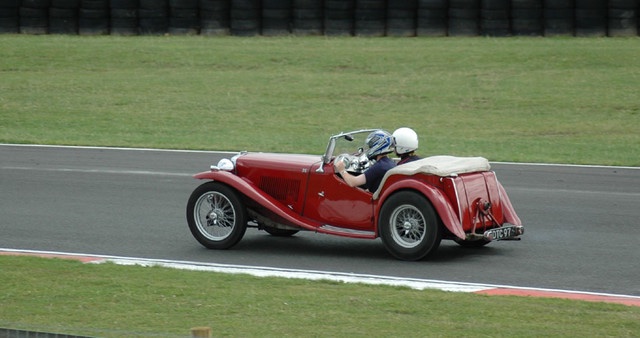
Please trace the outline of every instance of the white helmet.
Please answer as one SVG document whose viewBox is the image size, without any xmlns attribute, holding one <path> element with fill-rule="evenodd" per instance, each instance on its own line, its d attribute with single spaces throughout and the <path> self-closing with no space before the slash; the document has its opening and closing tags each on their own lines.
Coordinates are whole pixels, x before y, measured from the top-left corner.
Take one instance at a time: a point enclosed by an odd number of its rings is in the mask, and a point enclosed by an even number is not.
<svg viewBox="0 0 640 338">
<path fill-rule="evenodd" d="M 394 131 L 393 136 L 395 138 L 396 146 L 396 153 L 399 155 L 405 154 L 414 151 L 418 148 L 418 137 L 415 131 L 411 129 L 406 127 L 402 127 Z"/>
</svg>

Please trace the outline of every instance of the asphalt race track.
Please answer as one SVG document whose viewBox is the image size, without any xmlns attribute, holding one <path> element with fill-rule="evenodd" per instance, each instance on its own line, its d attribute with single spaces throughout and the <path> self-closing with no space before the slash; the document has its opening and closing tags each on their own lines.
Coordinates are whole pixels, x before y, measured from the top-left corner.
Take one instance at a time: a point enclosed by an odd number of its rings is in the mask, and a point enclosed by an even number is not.
<svg viewBox="0 0 640 338">
<path fill-rule="evenodd" d="M 341 272 L 580 291 L 640 296 L 640 225 L 640 168 L 568 166 L 498 163 L 492 165 L 526 227 L 522 241 L 494 242 L 483 248 L 464 248 L 445 240 L 436 254 L 426 261 L 406 262 L 395 260 L 386 251 L 380 241 L 349 239 L 307 232 L 288 238 L 277 238 L 250 228 L 241 242 L 231 250 L 215 251 L 205 249 L 193 239 L 186 225 L 185 208 L 189 193 L 201 183 L 190 176 L 196 172 L 208 170 L 209 166 L 228 154 L 212 152 L 198 152 L 0 145 L 0 248 L 93 254 Z"/>
</svg>

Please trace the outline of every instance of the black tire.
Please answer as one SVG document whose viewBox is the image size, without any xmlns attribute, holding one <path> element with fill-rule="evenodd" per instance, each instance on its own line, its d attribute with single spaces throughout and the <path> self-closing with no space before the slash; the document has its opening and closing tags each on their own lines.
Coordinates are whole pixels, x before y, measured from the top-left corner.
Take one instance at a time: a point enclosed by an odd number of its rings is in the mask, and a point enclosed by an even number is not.
<svg viewBox="0 0 640 338">
<path fill-rule="evenodd" d="M 143 35 L 160 35 L 165 34 L 168 30 L 168 9 L 138 9 L 138 17 L 139 33 Z"/>
<path fill-rule="evenodd" d="M 484 7 L 480 10 L 480 24 L 481 34 L 485 36 L 508 36 L 511 34 L 510 19 L 510 13 L 508 9 L 508 3 L 504 3 L 496 1 L 491 2 L 483 2 L 483 6 L 488 6 Z"/>
<path fill-rule="evenodd" d="M 229 8 L 230 8 L 230 4 L 228 0 L 200 0 L 199 2 L 199 6 L 200 10 L 209 11 L 219 11 L 228 12 Z"/>
<path fill-rule="evenodd" d="M 608 23 L 608 35 L 613 37 L 636 36 L 638 35 L 638 14 L 636 9 L 625 9 L 609 8 Z"/>
<path fill-rule="evenodd" d="M 286 35 L 290 34 L 291 28 L 291 7 L 283 8 L 276 7 L 279 6 L 286 5 L 281 3 L 272 1 L 271 3 L 263 2 L 261 17 L 261 21 L 262 35 L 269 36 Z M 267 7 L 268 4 L 272 7 Z"/>
<path fill-rule="evenodd" d="M 51 3 L 51 1 L 49 0 L 22 0 L 21 5 L 22 7 L 35 8 L 48 9 Z"/>
<path fill-rule="evenodd" d="M 78 17 L 76 9 L 53 8 L 49 8 L 49 34 L 78 34 Z"/>
<path fill-rule="evenodd" d="M 110 0 L 110 6 L 108 6 L 112 9 L 120 9 L 137 10 L 139 6 L 138 1 L 136 0 Z"/>
<path fill-rule="evenodd" d="M 484 36 L 501 37 L 510 36 L 511 34 L 510 25 L 508 19 L 504 20 L 497 20 L 483 19 L 481 22 L 481 34 Z"/>
<path fill-rule="evenodd" d="M 169 0 L 169 4 L 171 8 L 188 9 L 193 10 L 197 10 L 199 7 L 199 0 Z"/>
<path fill-rule="evenodd" d="M 54 8 L 74 9 L 78 9 L 79 7 L 80 1 L 78 0 L 52 0 L 51 3 L 51 7 Z"/>
<path fill-rule="evenodd" d="M 139 0 L 139 9 L 150 10 L 166 10 L 169 8 L 169 4 L 168 0 Z"/>
<path fill-rule="evenodd" d="M 416 26 L 417 28 L 416 20 L 417 16 L 416 12 L 417 6 L 415 2 L 411 3 L 408 2 L 404 4 L 410 8 L 393 8 L 390 2 L 387 14 L 387 19 L 386 36 L 411 37 L 416 35 Z M 399 6 L 399 3 L 394 2 L 395 6 Z M 414 7 L 409 7 L 412 3 Z"/>
<path fill-rule="evenodd" d="M 259 10 L 260 6 L 260 0 L 231 0 L 230 5 L 231 9 L 241 9 L 255 11 Z"/>
<path fill-rule="evenodd" d="M 447 36 L 448 19 L 447 8 L 431 8 L 425 7 L 423 8 L 419 8 L 417 12 L 417 25 L 416 32 L 418 36 Z"/>
<path fill-rule="evenodd" d="M 259 24 L 256 20 L 242 19 L 244 20 L 232 19 L 230 23 L 230 34 L 234 36 L 238 36 L 247 37 L 256 36 L 260 35 L 260 28 Z"/>
<path fill-rule="evenodd" d="M 170 11 L 169 23 L 169 27 L 168 32 L 173 35 L 194 35 L 198 34 L 199 26 L 200 22 L 197 9 L 193 9 L 177 8 L 172 7 Z M 188 5 L 189 3 L 184 2 L 183 5 Z"/>
<path fill-rule="evenodd" d="M 511 10 L 511 27 L 513 35 L 526 36 L 536 36 L 543 35 L 544 28 L 543 27 L 543 12 L 541 8 L 517 8 Z"/>
<path fill-rule="evenodd" d="M 208 36 L 225 36 L 230 34 L 230 27 L 229 10 L 200 10 L 200 34 Z"/>
<path fill-rule="evenodd" d="M 574 7 L 574 0 L 544 0 L 543 3 L 542 7 L 546 9 L 573 9 Z"/>
<path fill-rule="evenodd" d="M 323 30 L 323 9 L 319 6 L 316 8 L 294 8 L 292 14 L 292 33 L 296 35 L 321 35 Z"/>
<path fill-rule="evenodd" d="M 574 36 L 574 14 L 572 8 L 544 8 L 544 18 L 543 22 L 544 26 L 544 36 Z"/>
<path fill-rule="evenodd" d="M 386 10 L 384 1 L 380 0 L 357 0 L 355 4 L 356 5 L 354 13 L 354 34 L 357 36 L 384 36 L 386 27 Z"/>
<path fill-rule="evenodd" d="M 461 8 L 455 7 L 449 7 L 448 36 L 475 36 L 479 35 L 480 17 L 480 11 L 479 7 L 473 6 Z"/>
<path fill-rule="evenodd" d="M 586 9 L 576 9 L 575 14 L 575 26 L 576 36 L 587 37 L 603 37 L 607 35 L 607 27 L 606 10 Z"/>
<path fill-rule="evenodd" d="M 575 0 L 575 30 L 576 36 L 603 37 L 607 35 L 607 0 Z"/>
<path fill-rule="evenodd" d="M 105 10 L 105 11 L 109 9 L 109 1 L 107 0 L 81 0 L 80 3 L 80 8 L 82 9 L 101 10 Z"/>
<path fill-rule="evenodd" d="M 504 11 L 508 11 L 510 7 L 510 0 L 483 0 L 481 3 L 481 9 L 487 10 Z"/>
<path fill-rule="evenodd" d="M 448 6 L 447 0 L 418 0 L 418 1 L 417 5 L 418 9 L 428 9 L 445 10 L 449 7 Z"/>
<path fill-rule="evenodd" d="M 331 19 L 325 19 L 323 25 L 324 23 L 324 35 L 329 36 L 353 36 L 353 23 L 351 20 Z"/>
<path fill-rule="evenodd" d="M 247 225 L 247 214 L 246 209 L 237 192 L 228 186 L 217 182 L 208 182 L 201 185 L 193 191 L 188 201 L 186 212 L 187 221 L 190 231 L 197 241 L 207 248 L 212 249 L 226 249 L 230 248 L 239 242 L 245 233 Z"/>
<path fill-rule="evenodd" d="M 42 8 L 20 7 L 19 12 L 20 16 L 19 17 L 20 33 L 27 34 L 48 34 L 48 8 Z"/>
<path fill-rule="evenodd" d="M 108 9 L 86 9 L 82 8 L 79 10 L 78 23 L 78 30 L 80 35 L 105 35 L 109 34 L 109 21 L 110 13 Z"/>
<path fill-rule="evenodd" d="M 291 230 L 268 227 L 265 226 L 264 229 L 266 232 L 273 236 L 280 237 L 290 237 L 298 233 L 300 231 L 296 230 Z"/>
<path fill-rule="evenodd" d="M 324 34 L 328 36 L 349 36 L 353 35 L 354 24 L 353 19 L 355 7 L 355 0 L 326 0 L 324 3 L 324 14 L 323 24 Z"/>
<path fill-rule="evenodd" d="M 439 219 L 430 202 L 421 194 L 411 191 L 401 191 L 389 197 L 382 207 L 378 221 L 379 233 L 382 240 L 389 253 L 398 259 L 412 261 L 423 259 L 437 249 L 441 241 L 441 231 Z"/>
<path fill-rule="evenodd" d="M 15 16 L 6 16 L 0 17 L 0 34 L 6 34 L 4 33 L 13 34 L 19 33 L 19 19 L 17 15 Z"/>
</svg>

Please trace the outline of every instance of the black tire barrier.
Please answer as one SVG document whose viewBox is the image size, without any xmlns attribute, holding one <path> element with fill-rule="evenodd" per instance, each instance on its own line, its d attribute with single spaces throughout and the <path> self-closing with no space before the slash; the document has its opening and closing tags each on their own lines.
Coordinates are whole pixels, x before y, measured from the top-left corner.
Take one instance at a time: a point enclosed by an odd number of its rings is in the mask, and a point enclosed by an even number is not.
<svg viewBox="0 0 640 338">
<path fill-rule="evenodd" d="M 509 0 L 486 0 L 481 2 L 480 17 L 480 28 L 482 35 L 489 36 L 496 36 L 498 37 L 511 35 L 510 20 L 511 11 L 510 13 L 511 6 Z"/>
<path fill-rule="evenodd" d="M 79 21 L 78 20 L 78 11 L 74 8 L 60 8 L 50 7 L 49 10 L 49 26 L 48 30 L 49 34 L 57 34 L 70 35 L 77 34 L 78 30 Z"/>
<path fill-rule="evenodd" d="M 19 33 L 19 20 L 20 16 L 19 9 L 21 4 L 19 0 L 12 0 L 0 2 L 0 34 L 12 34 Z"/>
<path fill-rule="evenodd" d="M 224 36 L 230 34 L 230 3 L 226 0 L 200 0 L 199 4 L 200 32 L 201 35 L 216 36 Z"/>
<path fill-rule="evenodd" d="M 168 0 L 139 0 L 138 17 L 139 27 L 138 25 L 139 34 L 146 35 L 162 35 L 168 33 L 169 21 L 169 5 Z"/>
<path fill-rule="evenodd" d="M 511 31 L 513 35 L 526 36 L 540 36 L 544 33 L 543 20 L 542 0 L 513 0 L 511 6 Z"/>
<path fill-rule="evenodd" d="M 417 0 L 404 0 L 402 1 L 389 1 L 387 5 L 387 21 L 386 36 L 407 37 L 417 36 L 417 12 L 418 4 Z"/>
<path fill-rule="evenodd" d="M 199 0 L 169 0 L 169 22 L 168 33 L 172 35 L 197 35 L 199 32 L 200 19 L 199 21 Z"/>
<path fill-rule="evenodd" d="M 110 0 L 110 34 L 115 35 L 132 36 L 138 34 L 138 10 L 139 4 L 138 0 Z"/>
<path fill-rule="evenodd" d="M 573 0 L 544 0 L 543 7 L 543 16 L 544 36 L 570 36 L 574 35 L 575 24 Z"/>
<path fill-rule="evenodd" d="M 353 35 L 354 29 L 354 20 L 353 22 L 355 7 L 355 0 L 325 0 L 324 7 L 324 34 L 330 36 L 348 36 Z"/>
<path fill-rule="evenodd" d="M 354 12 L 354 35 L 359 36 L 384 36 L 386 27 L 385 25 L 386 19 L 386 4 L 385 0 L 356 0 Z"/>
<path fill-rule="evenodd" d="M 262 0 L 261 12 L 262 23 L 261 34 L 267 36 L 287 35 L 291 33 L 292 29 L 291 25 L 292 21 L 292 0 Z"/>
<path fill-rule="evenodd" d="M 608 3 L 608 36 L 637 36 L 639 31 L 639 14 L 640 8 L 637 0 L 610 0 Z"/>
<path fill-rule="evenodd" d="M 545 36 L 630 37 L 640 35 L 640 0 L 0 0 L 0 34 L 26 34 L 133 35 L 207 35 L 270 36 L 293 35 L 359 36 L 391 36 L 398 37 L 431 36 Z"/>
<path fill-rule="evenodd" d="M 417 19 L 417 25 L 416 32 L 418 36 L 426 36 L 439 37 L 448 35 L 448 7 L 447 0 L 418 0 Z"/>
<path fill-rule="evenodd" d="M 607 35 L 607 0 L 575 0 L 575 35 L 577 36 L 592 37 L 590 36 L 602 37 Z"/>
<path fill-rule="evenodd" d="M 231 0 L 230 5 L 230 30 L 232 35 L 241 36 L 255 36 L 260 35 L 261 21 L 261 15 L 260 0 Z"/>
<path fill-rule="evenodd" d="M 291 23 L 292 27 L 292 33 L 296 35 L 323 35 L 323 17 L 324 19 L 323 5 L 321 1 L 311 0 L 293 0 L 292 5 L 292 19 Z"/>
<path fill-rule="evenodd" d="M 110 33 L 110 17 L 111 15 L 109 7 L 109 0 L 80 0 L 79 6 L 78 25 L 78 31 L 80 35 L 106 35 Z"/>
<path fill-rule="evenodd" d="M 480 0 L 449 0 L 448 32 L 449 36 L 477 36 L 480 32 Z"/>
</svg>

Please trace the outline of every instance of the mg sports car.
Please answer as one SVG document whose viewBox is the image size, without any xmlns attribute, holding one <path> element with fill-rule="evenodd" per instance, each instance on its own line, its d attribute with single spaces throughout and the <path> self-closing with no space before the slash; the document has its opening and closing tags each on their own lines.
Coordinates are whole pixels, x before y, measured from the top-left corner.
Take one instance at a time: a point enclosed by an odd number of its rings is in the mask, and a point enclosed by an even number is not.
<svg viewBox="0 0 640 338">
<path fill-rule="evenodd" d="M 434 156 L 397 166 L 387 172 L 377 190 L 372 192 L 356 187 L 349 187 L 334 169 L 334 161 L 344 161 L 348 172 L 353 175 L 361 175 L 374 164 L 364 153 L 363 142 L 372 129 L 365 129 L 331 135 L 323 155 L 241 152 L 212 166 L 209 170 L 193 176 L 205 182 L 195 189 L 188 200 L 186 214 L 189 229 L 198 242 L 208 249 L 229 249 L 240 241 L 248 228 L 255 228 L 276 236 L 291 236 L 302 231 L 373 240 L 379 237 L 390 254 L 400 260 L 420 260 L 433 253 L 439 247 L 441 240 L 452 240 L 463 246 L 482 246 L 497 240 L 518 240 L 525 230 L 505 191 L 485 158 L 477 157 Z"/>
</svg>

